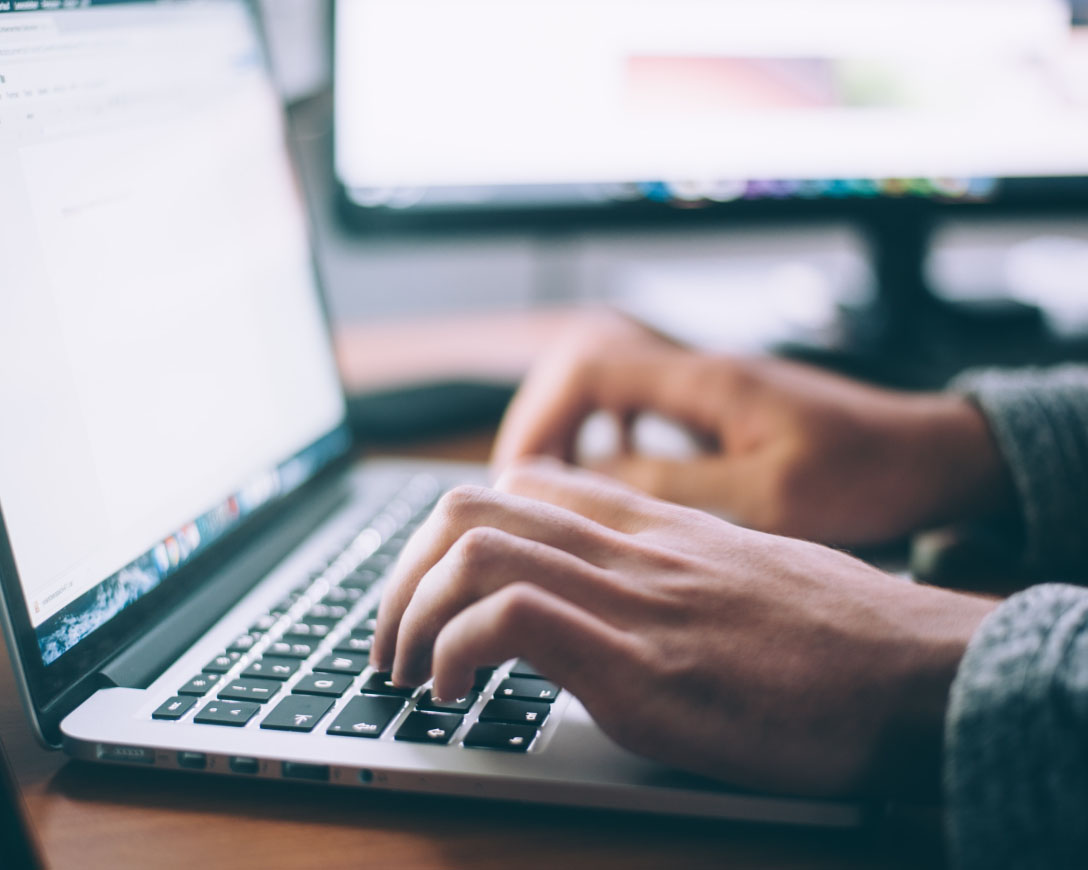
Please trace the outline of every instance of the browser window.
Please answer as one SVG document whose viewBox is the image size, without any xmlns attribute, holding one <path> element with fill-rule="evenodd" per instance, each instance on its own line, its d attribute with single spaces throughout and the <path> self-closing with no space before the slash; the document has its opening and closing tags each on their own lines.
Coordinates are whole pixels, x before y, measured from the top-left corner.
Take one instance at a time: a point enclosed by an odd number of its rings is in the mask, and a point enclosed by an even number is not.
<svg viewBox="0 0 1088 870">
<path fill-rule="evenodd" d="M 242 2 L 181 3 L 169 27 L 161 4 L 129 3 L 0 15 L 0 315 L 0 502 L 29 610 L 47 663 L 177 569 L 183 562 L 265 502 L 299 483 L 337 447 L 321 441 L 343 419 L 343 401 L 313 277 L 301 198 L 287 160 L 277 98 L 268 85 L 248 11 Z"/>
</svg>

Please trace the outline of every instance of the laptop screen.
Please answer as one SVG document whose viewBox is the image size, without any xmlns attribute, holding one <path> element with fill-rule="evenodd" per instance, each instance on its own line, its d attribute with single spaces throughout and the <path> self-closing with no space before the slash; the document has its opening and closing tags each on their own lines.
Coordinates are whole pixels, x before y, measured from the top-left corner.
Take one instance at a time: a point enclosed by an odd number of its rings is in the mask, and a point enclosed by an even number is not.
<svg viewBox="0 0 1088 870">
<path fill-rule="evenodd" d="M 286 154 L 281 110 L 267 76 L 249 9 L 235 0 L 175 2 L 0 2 L 0 508 L 29 616 L 45 664 L 58 659 L 253 513 L 304 482 L 348 448 L 343 399 L 310 260 L 304 205 Z"/>
</svg>

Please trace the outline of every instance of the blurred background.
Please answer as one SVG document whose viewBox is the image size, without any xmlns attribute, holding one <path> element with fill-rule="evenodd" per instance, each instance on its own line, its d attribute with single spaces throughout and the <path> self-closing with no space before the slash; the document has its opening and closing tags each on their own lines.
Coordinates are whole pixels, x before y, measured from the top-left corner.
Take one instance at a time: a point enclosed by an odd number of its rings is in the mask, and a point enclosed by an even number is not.
<svg viewBox="0 0 1088 870">
<path fill-rule="evenodd" d="M 345 373 L 361 422 L 393 434 L 493 418 L 534 355 L 586 303 L 615 304 L 678 338 L 700 346 L 746 352 L 777 350 L 881 382 L 930 387 L 969 365 L 1042 363 L 1086 356 L 1088 309 L 1088 0 L 646 0 L 260 0 L 271 53 L 285 99 L 315 221 L 320 261 Z"/>
</svg>

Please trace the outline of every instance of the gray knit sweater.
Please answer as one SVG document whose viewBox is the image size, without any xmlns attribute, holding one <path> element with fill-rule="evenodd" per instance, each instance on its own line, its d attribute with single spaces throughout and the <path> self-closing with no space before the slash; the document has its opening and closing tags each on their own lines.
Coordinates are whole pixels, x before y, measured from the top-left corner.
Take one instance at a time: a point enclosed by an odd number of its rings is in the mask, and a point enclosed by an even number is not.
<svg viewBox="0 0 1088 870">
<path fill-rule="evenodd" d="M 983 372 L 958 379 L 952 387 L 971 396 L 986 415 L 1013 477 L 1025 528 L 1024 561 L 1032 576 L 1045 583 L 1009 598 L 985 620 L 972 639 L 953 685 L 945 730 L 945 792 L 950 854 L 953 866 L 966 870 L 1008 868 L 1088 868 L 1088 589 L 1055 581 L 1088 582 L 1088 368 L 1071 366 L 1049 371 Z"/>
</svg>

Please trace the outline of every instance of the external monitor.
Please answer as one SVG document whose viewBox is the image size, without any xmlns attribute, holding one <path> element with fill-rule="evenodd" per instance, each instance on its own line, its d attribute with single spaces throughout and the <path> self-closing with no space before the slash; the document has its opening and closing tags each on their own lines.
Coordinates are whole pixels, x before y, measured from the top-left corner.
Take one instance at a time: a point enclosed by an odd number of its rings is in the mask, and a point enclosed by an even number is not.
<svg viewBox="0 0 1088 870">
<path fill-rule="evenodd" d="M 1063 0 L 522 0 L 336 0 L 335 168 L 351 214 L 375 224 L 400 225 L 426 218 L 460 222 L 491 216 L 574 220 L 698 211 L 749 215 L 758 211 L 850 209 L 863 201 L 990 202 L 1084 196 L 1088 165 L 1088 78 L 1083 35 L 1071 27 L 1071 7 Z"/>
</svg>

